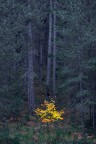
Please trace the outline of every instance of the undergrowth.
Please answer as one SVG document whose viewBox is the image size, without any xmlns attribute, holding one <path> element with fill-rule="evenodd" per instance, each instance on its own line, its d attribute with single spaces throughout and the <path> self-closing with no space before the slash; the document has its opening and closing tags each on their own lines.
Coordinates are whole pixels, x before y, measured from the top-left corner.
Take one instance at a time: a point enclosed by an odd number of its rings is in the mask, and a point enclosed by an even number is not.
<svg viewBox="0 0 96 144">
<path fill-rule="evenodd" d="M 58 123 L 50 125 L 49 129 L 46 124 L 39 123 L 38 125 L 29 126 L 23 125 L 20 123 L 16 124 L 10 124 L 9 126 L 7 125 L 0 128 L 0 144 L 96 144 L 96 137 L 91 135 L 90 136 L 86 134 L 83 136 L 78 127 L 77 129 L 72 126 L 66 126 L 61 123 L 60 124 Z"/>
</svg>

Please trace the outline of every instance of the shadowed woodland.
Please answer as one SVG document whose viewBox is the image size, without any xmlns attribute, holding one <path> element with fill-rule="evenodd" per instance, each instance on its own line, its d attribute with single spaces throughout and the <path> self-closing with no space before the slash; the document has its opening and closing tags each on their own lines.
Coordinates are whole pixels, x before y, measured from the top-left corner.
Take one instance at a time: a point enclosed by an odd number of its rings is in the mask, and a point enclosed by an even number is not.
<svg viewBox="0 0 96 144">
<path fill-rule="evenodd" d="M 72 144 L 96 144 L 96 95 L 95 97 L 96 89 L 96 15 L 96 0 L 0 0 L 0 144 Z"/>
</svg>

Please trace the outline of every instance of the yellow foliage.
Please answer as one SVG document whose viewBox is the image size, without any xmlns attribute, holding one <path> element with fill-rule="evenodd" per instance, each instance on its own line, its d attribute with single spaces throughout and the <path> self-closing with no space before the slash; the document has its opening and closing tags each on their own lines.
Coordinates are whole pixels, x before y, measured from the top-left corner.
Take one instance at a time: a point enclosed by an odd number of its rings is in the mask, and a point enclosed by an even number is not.
<svg viewBox="0 0 96 144">
<path fill-rule="evenodd" d="M 64 112 L 63 110 L 59 111 L 56 110 L 55 102 L 51 100 L 50 102 L 45 100 L 44 102 L 45 103 L 40 106 L 43 108 L 39 109 L 41 108 L 37 108 L 36 111 L 35 109 L 36 115 L 40 117 L 42 122 L 46 123 L 49 122 L 54 122 L 58 120 L 62 120 L 65 119 L 61 116 L 65 113 Z"/>
</svg>

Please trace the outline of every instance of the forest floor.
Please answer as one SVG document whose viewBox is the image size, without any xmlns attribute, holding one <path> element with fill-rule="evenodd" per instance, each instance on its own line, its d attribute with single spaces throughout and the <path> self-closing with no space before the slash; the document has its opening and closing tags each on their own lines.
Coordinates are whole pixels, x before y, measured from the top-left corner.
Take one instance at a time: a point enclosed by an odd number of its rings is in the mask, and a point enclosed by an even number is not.
<svg viewBox="0 0 96 144">
<path fill-rule="evenodd" d="M 28 116 L 24 116 L 26 117 L 21 117 L 23 118 L 18 120 L 20 121 L 15 121 L 11 118 L 7 126 L 7 123 L 4 127 L 1 123 L 0 130 L 0 144 L 96 144 L 96 134 L 91 132 L 91 130 L 88 131 L 84 134 L 82 131 L 82 127 L 78 125 L 79 126 L 75 126 L 71 124 L 67 124 L 65 121 L 53 123 L 49 124 L 51 125 L 44 124 L 46 123 L 42 123 L 35 117 L 31 117 L 30 120 Z"/>
</svg>

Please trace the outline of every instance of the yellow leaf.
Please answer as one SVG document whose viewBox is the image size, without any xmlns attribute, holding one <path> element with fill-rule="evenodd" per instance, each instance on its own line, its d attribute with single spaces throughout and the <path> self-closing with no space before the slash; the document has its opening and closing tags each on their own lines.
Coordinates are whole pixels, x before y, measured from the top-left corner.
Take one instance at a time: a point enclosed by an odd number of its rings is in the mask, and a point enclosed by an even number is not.
<svg viewBox="0 0 96 144">
<path fill-rule="evenodd" d="M 52 100 L 50 102 L 45 100 L 43 105 L 42 103 L 41 106 L 43 108 L 39 109 L 41 108 L 37 108 L 35 111 L 36 115 L 40 117 L 41 121 L 45 123 L 49 122 L 53 122 L 58 120 L 62 120 L 65 119 L 61 116 L 65 113 L 64 112 L 63 110 L 59 111 L 56 110 L 55 102 Z"/>
</svg>

